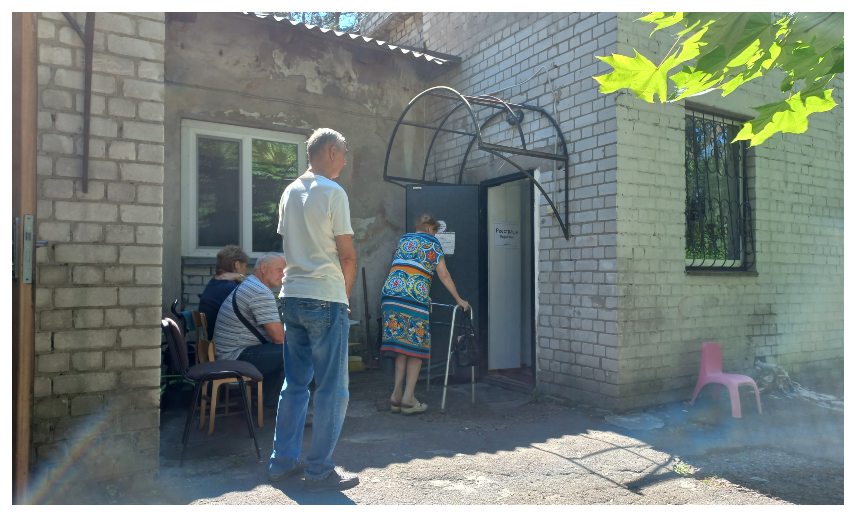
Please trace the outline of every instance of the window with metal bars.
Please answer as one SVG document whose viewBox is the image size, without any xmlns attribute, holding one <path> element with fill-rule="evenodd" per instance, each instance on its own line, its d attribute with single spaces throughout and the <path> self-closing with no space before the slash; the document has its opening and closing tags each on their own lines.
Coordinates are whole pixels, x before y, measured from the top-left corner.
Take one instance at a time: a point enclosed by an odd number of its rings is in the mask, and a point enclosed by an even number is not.
<svg viewBox="0 0 856 517">
<path fill-rule="evenodd" d="M 686 205 L 686 270 L 747 270 L 753 266 L 755 260 L 753 234 L 752 209 L 749 202 L 744 141 L 732 142 L 740 129 L 741 123 L 720 116 L 689 109 L 686 115 L 685 145 Z"/>
</svg>

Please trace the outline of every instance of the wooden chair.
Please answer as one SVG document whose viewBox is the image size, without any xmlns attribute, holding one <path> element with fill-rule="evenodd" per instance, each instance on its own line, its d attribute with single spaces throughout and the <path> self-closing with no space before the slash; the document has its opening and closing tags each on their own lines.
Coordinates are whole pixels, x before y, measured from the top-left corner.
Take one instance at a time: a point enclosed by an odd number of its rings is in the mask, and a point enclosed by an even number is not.
<svg viewBox="0 0 856 517">
<path fill-rule="evenodd" d="M 245 395 L 251 390 L 248 386 L 244 391 L 246 380 L 256 381 L 261 385 L 263 377 L 256 367 L 247 362 L 226 360 L 208 362 L 191 366 L 188 359 L 186 343 L 177 323 L 171 318 L 164 318 L 161 322 L 161 328 L 166 338 L 169 349 L 169 358 L 174 371 L 179 372 L 187 380 L 195 384 L 193 399 L 188 410 L 187 418 L 182 439 L 182 451 L 180 461 L 182 467 L 186 447 L 189 440 L 189 432 L 196 401 L 201 394 L 201 390 L 208 382 L 224 379 L 228 380 L 235 379 L 241 388 L 241 396 L 244 408 L 244 414 L 257 457 L 261 458 L 251 417 L 249 398 Z"/>
<path fill-rule="evenodd" d="M 191 313 L 195 328 L 195 342 L 199 343 L 203 340 L 209 340 L 209 335 L 207 329 L 207 317 L 205 313 L 202 313 L 196 310 L 192 310 Z M 201 362 L 197 358 L 197 363 Z"/>
<path fill-rule="evenodd" d="M 242 409 L 238 407 L 238 411 L 229 411 L 234 406 L 240 406 L 237 402 L 229 404 L 229 386 L 235 382 L 231 379 L 224 378 L 205 382 L 202 387 L 202 396 L 200 402 L 200 429 L 204 426 L 206 409 L 206 403 L 209 397 L 206 395 L 208 382 L 212 382 L 212 390 L 210 398 L 209 426 L 208 435 L 212 434 L 214 429 L 217 405 L 218 394 L 220 386 L 226 385 L 225 399 L 223 405 L 224 413 L 219 416 L 230 416 L 243 413 Z M 197 343 L 197 356 L 198 364 L 215 361 L 216 346 L 213 340 L 203 339 Z M 263 428 L 263 381 L 245 377 L 247 394 L 247 400 L 252 400 L 251 387 L 253 383 L 257 385 L 258 426 Z M 206 315 L 200 314 L 203 319 Z"/>
</svg>

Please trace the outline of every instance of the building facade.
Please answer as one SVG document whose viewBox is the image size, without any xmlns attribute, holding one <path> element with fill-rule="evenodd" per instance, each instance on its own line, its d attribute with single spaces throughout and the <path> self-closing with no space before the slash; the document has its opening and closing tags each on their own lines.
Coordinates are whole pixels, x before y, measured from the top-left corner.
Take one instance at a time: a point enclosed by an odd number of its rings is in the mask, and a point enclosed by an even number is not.
<svg viewBox="0 0 856 517">
<path fill-rule="evenodd" d="M 400 176 L 479 186 L 518 213 L 487 207 L 506 227 L 523 225 L 531 255 L 514 264 L 521 291 L 533 300 L 513 308 L 478 307 L 497 323 L 503 310 L 526 312 L 516 323 L 526 346 L 480 374 L 526 369 L 532 386 L 552 396 L 618 410 L 689 398 L 699 369 L 701 342 L 716 341 L 723 346 L 724 370 L 745 373 L 759 360 L 780 364 L 796 379 L 843 376 L 843 108 L 813 115 L 805 134 L 775 136 L 756 148 L 726 144 L 735 127 L 754 116 L 751 108 L 776 100 L 780 78 L 773 73 L 724 98 L 715 93 L 665 105 L 645 103 L 624 92 L 602 95 L 592 77 L 611 70 L 595 56 L 638 51 L 660 58 L 674 42 L 664 30 L 649 38 L 650 27 L 626 13 L 369 13 L 359 37 L 241 13 L 98 13 L 96 21 L 88 193 L 81 190 L 82 41 L 60 12 L 39 14 L 39 146 L 38 235 L 51 246 L 38 250 L 34 460 L 47 472 L 85 461 L 87 477 L 145 478 L 157 470 L 161 313 L 177 299 L 182 310 L 193 308 L 213 271 L 215 253 L 223 244 L 238 243 L 253 257 L 277 246 L 271 214 L 284 183 L 305 169 L 305 138 L 318 126 L 338 129 L 348 138 L 348 164 L 339 180 L 349 195 L 359 265 L 351 312 L 364 319 L 362 276 L 366 277 L 369 318 L 380 317 L 380 289 L 399 238 L 409 227 L 405 192 L 381 178 L 392 131 L 411 99 L 429 87 L 446 86 L 467 95 L 493 94 L 509 102 L 538 106 L 551 115 L 568 145 L 569 174 L 550 160 L 522 157 L 515 161 L 533 174 L 557 207 L 556 214 L 538 191 L 528 197 L 523 182 L 498 184 L 515 169 L 487 153 L 467 149 L 470 139 L 452 133 L 437 137 L 409 125 L 398 130 L 389 161 Z M 548 120 L 530 116 L 519 123 L 527 148 L 554 153 L 562 145 Z M 448 102 L 431 98 L 411 109 L 408 120 L 430 126 L 448 113 Z M 483 128 L 486 142 L 515 146 L 519 132 L 499 122 Z M 467 117 L 454 114 L 446 127 L 463 132 L 473 129 Z M 488 244 L 489 269 L 508 261 Z M 843 77 L 834 79 L 836 103 L 843 105 Z M 729 179 L 726 187 L 710 187 L 714 175 Z M 567 196 L 569 240 L 562 232 Z M 726 158 L 717 162 L 699 141 Z M 364 324 L 355 338 L 366 342 Z"/>
<path fill-rule="evenodd" d="M 107 478 L 146 482 L 157 472 L 159 459 L 159 414 L 161 362 L 160 340 L 164 155 L 164 13 L 97 13 L 93 49 L 88 188 L 83 191 L 82 176 L 84 81 L 84 44 L 62 12 L 38 14 L 38 77 L 37 236 L 49 246 L 37 249 L 36 288 L 36 356 L 33 419 L 34 502 L 59 497 L 57 481 L 74 469 L 76 481 Z M 85 13 L 71 13 L 80 26 L 85 26 Z"/>
<path fill-rule="evenodd" d="M 632 55 L 634 48 L 653 58 L 665 56 L 674 39 L 664 30 L 649 38 L 650 27 L 629 13 L 376 13 L 364 22 L 364 33 L 390 35 L 390 41 L 461 56 L 461 65 L 433 81 L 468 94 L 485 94 L 526 81 L 544 67 L 551 80 L 539 77 L 497 95 L 510 102 L 531 103 L 551 110 L 571 148 L 570 240 L 565 239 L 543 198 L 539 195 L 537 386 L 547 393 L 600 406 L 623 409 L 686 398 L 696 382 L 702 341 L 717 341 L 722 345 L 726 371 L 749 372 L 757 359 L 781 365 L 798 379 L 840 377 L 843 371 L 843 109 L 813 115 L 806 133 L 777 135 L 760 146 L 740 150 L 739 185 L 732 199 L 746 206 L 744 262 L 690 260 L 687 228 L 692 172 L 688 173 L 688 126 L 732 127 L 754 117 L 752 107 L 776 101 L 781 78 L 774 72 L 723 99 L 717 92 L 666 105 L 644 103 L 625 91 L 602 95 L 592 77 L 612 70 L 594 56 Z M 437 179 L 454 178 L 467 142 L 448 139 L 435 152 L 441 158 Z M 529 146 L 549 150 L 556 142 L 549 128 L 525 125 Z M 549 162 L 540 164 L 542 186 L 561 201 L 561 181 Z M 498 176 L 498 163 L 466 172 L 476 181 Z M 843 77 L 833 81 L 835 102 L 843 106 Z M 513 141 L 499 130 L 491 134 L 494 143 Z M 437 120 L 437 112 L 426 114 L 426 120 Z"/>
</svg>

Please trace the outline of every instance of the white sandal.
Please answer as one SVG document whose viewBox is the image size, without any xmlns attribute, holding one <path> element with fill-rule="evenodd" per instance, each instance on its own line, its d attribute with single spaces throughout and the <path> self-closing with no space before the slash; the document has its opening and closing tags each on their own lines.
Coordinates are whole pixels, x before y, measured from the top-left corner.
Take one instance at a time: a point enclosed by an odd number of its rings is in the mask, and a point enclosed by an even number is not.
<svg viewBox="0 0 856 517">
<path fill-rule="evenodd" d="M 428 408 L 427 404 L 416 401 L 416 405 L 409 407 L 402 405 L 401 408 L 401 413 L 408 415 L 425 412 Z"/>
</svg>

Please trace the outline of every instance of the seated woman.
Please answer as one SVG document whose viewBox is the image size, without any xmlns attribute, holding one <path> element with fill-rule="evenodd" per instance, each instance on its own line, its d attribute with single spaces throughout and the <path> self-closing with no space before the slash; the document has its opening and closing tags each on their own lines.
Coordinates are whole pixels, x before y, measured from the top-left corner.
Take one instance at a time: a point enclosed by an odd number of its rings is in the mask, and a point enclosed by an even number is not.
<svg viewBox="0 0 856 517">
<path fill-rule="evenodd" d="M 396 357 L 394 390 L 390 400 L 392 412 L 407 414 L 421 413 L 427 409 L 427 405 L 415 399 L 414 390 L 423 359 L 428 358 L 430 353 L 429 294 L 433 275 L 436 269 L 438 277 L 463 310 L 468 310 L 469 304 L 460 298 L 445 263 L 443 249 L 435 235 L 440 227 L 438 221 L 428 213 L 418 216 L 415 222 L 415 233 L 405 234 L 401 239 L 394 257 L 390 273 L 382 291 L 383 331 L 381 352 Z M 401 388 L 406 375 L 406 387 Z"/>
<path fill-rule="evenodd" d="M 209 339 L 213 338 L 218 313 L 223 302 L 245 277 L 248 259 L 247 255 L 238 245 L 227 245 L 217 254 L 216 263 L 217 274 L 211 279 L 200 297 L 198 310 L 206 315 L 207 321 L 207 334 Z"/>
</svg>

